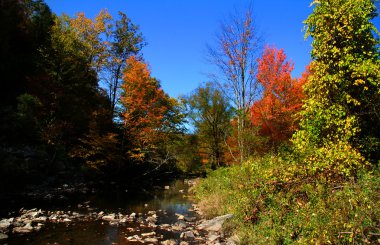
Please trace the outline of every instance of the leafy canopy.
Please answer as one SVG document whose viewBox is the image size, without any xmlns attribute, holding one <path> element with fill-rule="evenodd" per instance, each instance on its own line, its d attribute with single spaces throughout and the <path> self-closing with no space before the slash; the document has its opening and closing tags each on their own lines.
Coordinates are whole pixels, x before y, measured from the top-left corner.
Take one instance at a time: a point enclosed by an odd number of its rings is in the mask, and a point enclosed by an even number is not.
<svg viewBox="0 0 380 245">
<path fill-rule="evenodd" d="M 313 173 L 323 173 L 328 176 L 335 175 L 346 176 L 352 174 L 361 166 L 365 165 L 364 152 L 363 139 L 371 138 L 375 144 L 379 142 L 379 93 L 380 69 L 378 46 L 378 41 L 374 35 L 377 31 L 371 21 L 375 16 L 375 10 L 374 1 L 368 0 L 322 0 L 313 2 L 314 11 L 305 22 L 306 26 L 306 36 L 313 37 L 312 64 L 312 73 L 305 87 L 305 92 L 308 98 L 301 113 L 302 119 L 300 125 L 301 129 L 295 134 L 293 141 L 299 153 L 304 154 L 307 165 Z"/>
</svg>

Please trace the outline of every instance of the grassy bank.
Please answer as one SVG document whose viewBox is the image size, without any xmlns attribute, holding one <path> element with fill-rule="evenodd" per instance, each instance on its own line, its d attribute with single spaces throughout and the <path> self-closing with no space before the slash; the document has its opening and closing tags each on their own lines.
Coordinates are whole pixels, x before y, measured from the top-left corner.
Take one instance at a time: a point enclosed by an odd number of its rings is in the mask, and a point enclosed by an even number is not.
<svg viewBox="0 0 380 245">
<path fill-rule="evenodd" d="M 263 157 L 246 161 L 243 165 L 221 168 L 213 172 L 196 187 L 196 194 L 203 212 L 210 216 L 232 213 L 236 216 L 227 226 L 232 232 L 238 236 L 242 244 L 292 244 L 296 243 L 305 244 L 315 243 L 320 244 L 364 244 L 368 243 L 375 244 L 380 243 L 380 177 L 379 170 L 358 172 L 357 177 L 333 181 L 329 181 L 319 178 L 297 179 L 288 180 L 284 177 L 284 169 L 289 168 L 290 162 L 279 156 L 269 155 Z"/>
</svg>

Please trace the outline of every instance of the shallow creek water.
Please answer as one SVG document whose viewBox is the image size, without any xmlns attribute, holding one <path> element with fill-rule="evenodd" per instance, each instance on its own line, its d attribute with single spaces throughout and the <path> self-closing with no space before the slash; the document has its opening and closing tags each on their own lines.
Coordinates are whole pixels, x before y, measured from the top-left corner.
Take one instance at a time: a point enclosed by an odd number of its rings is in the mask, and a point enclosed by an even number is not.
<svg viewBox="0 0 380 245">
<path fill-rule="evenodd" d="M 66 204 L 61 207 L 58 205 L 50 208 L 41 208 L 46 211 L 55 211 L 59 210 L 77 212 L 85 215 L 91 213 L 103 211 L 106 214 L 114 213 L 116 214 L 120 213 L 126 215 L 133 213 L 139 215 L 145 219 L 149 211 L 155 211 L 157 216 L 156 227 L 151 227 L 134 222 L 128 222 L 121 225 L 112 226 L 107 222 L 102 220 L 76 221 L 56 223 L 47 222 L 41 230 L 22 235 L 9 234 L 9 237 L 4 244 L 98 244 L 140 244 L 137 242 L 128 241 L 127 237 L 131 236 L 154 231 L 159 241 L 170 239 L 180 242 L 180 237 L 181 231 L 171 231 L 167 229 L 162 229 L 160 224 L 168 224 L 172 225 L 178 221 L 178 213 L 188 217 L 194 217 L 197 215 L 191 210 L 192 202 L 188 196 L 188 190 L 189 186 L 185 180 L 175 180 L 165 188 L 163 187 L 156 188 L 151 191 L 132 192 L 124 190 L 109 189 L 83 196 L 81 201 L 78 200 L 77 203 Z M 34 206 L 38 209 L 42 207 Z"/>
</svg>

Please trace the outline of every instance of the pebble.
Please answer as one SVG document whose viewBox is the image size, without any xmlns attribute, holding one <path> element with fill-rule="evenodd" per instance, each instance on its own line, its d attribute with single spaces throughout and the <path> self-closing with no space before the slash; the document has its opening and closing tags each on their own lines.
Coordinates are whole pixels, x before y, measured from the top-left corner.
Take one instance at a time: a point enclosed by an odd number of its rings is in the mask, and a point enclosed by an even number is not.
<svg viewBox="0 0 380 245">
<path fill-rule="evenodd" d="M 177 245 L 177 242 L 174 240 L 166 240 L 160 243 L 163 245 Z"/>
<path fill-rule="evenodd" d="M 156 238 L 146 238 L 145 237 L 144 242 L 156 244 L 158 243 L 158 239 Z"/>
<path fill-rule="evenodd" d="M 142 237 L 146 237 L 155 236 L 156 234 L 156 232 L 152 231 L 154 232 L 142 233 L 141 235 Z"/>
<path fill-rule="evenodd" d="M 182 232 L 180 236 L 181 239 L 188 240 L 194 240 L 195 238 L 195 236 L 193 232 L 191 231 L 185 231 L 187 232 Z"/>
</svg>

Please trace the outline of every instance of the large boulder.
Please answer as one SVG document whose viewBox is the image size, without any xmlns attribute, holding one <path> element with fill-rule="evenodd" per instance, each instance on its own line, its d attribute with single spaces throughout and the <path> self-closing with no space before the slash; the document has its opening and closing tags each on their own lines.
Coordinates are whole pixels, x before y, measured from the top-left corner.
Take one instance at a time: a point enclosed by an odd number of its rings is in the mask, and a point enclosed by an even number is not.
<svg viewBox="0 0 380 245">
<path fill-rule="evenodd" d="M 216 217 L 210 220 L 207 220 L 203 222 L 197 226 L 197 229 L 202 230 L 210 231 L 219 232 L 222 228 L 223 223 L 228 219 L 232 218 L 233 216 L 233 214 L 227 214 L 225 215 Z"/>
</svg>

